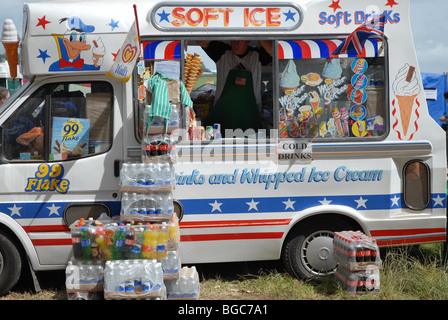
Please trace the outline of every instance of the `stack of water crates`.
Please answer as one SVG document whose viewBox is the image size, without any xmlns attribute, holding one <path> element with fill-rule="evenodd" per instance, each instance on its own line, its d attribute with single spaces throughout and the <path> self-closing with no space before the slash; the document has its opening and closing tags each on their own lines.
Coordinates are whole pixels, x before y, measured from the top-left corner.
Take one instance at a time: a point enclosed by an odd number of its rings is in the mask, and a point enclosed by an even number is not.
<svg viewBox="0 0 448 320">
<path fill-rule="evenodd" d="M 348 292 L 354 294 L 361 294 L 369 292 L 380 292 L 380 269 L 382 264 L 376 240 L 359 231 L 343 231 L 341 232 L 335 232 L 334 236 L 333 245 L 334 257 L 338 264 L 335 274 L 336 281 Z"/>
</svg>

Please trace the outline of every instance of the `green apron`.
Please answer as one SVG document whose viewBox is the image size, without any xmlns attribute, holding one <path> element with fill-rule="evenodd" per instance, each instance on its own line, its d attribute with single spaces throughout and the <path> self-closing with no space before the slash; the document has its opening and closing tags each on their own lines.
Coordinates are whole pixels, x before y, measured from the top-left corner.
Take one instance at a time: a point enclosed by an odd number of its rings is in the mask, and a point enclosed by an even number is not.
<svg viewBox="0 0 448 320">
<path fill-rule="evenodd" d="M 232 69 L 229 72 L 220 98 L 206 118 L 205 123 L 206 126 L 213 126 L 214 123 L 220 123 L 223 136 L 226 129 L 240 129 L 244 130 L 251 129 L 257 130 L 262 128 L 261 120 L 257 105 L 253 87 L 252 73 L 248 70 Z"/>
</svg>

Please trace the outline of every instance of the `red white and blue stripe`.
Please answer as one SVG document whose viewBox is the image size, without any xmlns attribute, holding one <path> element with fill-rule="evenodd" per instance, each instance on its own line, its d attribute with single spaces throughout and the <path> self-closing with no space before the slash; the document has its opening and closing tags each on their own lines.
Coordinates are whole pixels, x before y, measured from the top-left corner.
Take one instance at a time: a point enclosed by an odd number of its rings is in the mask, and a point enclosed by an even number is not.
<svg viewBox="0 0 448 320">
<path fill-rule="evenodd" d="M 143 60 L 181 60 L 181 45 L 180 41 L 143 41 Z"/>
<path fill-rule="evenodd" d="M 381 48 L 383 42 L 379 39 L 367 39 L 362 50 L 361 54 L 354 53 L 335 55 L 334 52 L 343 42 L 343 40 L 309 40 L 287 41 L 278 41 L 278 59 L 308 59 L 331 58 L 341 58 L 350 57 L 365 58 L 376 57 L 380 55 L 379 49 Z"/>
</svg>

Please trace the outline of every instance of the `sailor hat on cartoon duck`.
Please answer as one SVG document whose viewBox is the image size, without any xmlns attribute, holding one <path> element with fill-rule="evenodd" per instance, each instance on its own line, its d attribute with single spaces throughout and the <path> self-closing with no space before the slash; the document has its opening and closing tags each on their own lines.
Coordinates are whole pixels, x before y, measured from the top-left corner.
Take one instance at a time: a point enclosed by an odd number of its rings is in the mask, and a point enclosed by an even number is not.
<svg viewBox="0 0 448 320">
<path fill-rule="evenodd" d="M 56 61 L 50 66 L 49 71 L 72 71 L 99 70 L 101 65 L 87 64 L 81 56 L 82 51 L 87 51 L 91 49 L 91 45 L 87 44 L 86 38 L 86 34 L 94 32 L 96 28 L 92 25 L 85 25 L 79 17 L 61 18 L 60 23 L 67 21 L 67 31 L 64 35 L 58 34 L 52 34 L 56 41 L 58 48 L 59 56 L 59 60 Z"/>
</svg>

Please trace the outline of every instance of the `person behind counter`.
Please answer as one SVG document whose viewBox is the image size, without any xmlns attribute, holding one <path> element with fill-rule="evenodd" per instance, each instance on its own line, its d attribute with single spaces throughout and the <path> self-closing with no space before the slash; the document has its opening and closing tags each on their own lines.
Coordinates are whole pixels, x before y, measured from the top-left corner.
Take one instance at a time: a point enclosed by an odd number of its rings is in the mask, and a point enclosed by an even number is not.
<svg viewBox="0 0 448 320">
<path fill-rule="evenodd" d="M 221 124 L 221 129 L 224 135 L 226 129 L 240 129 L 244 130 L 251 129 L 257 130 L 262 128 L 260 115 L 261 99 L 261 66 L 269 64 L 272 60 L 272 41 L 261 41 L 261 47 L 255 48 L 249 46 L 250 41 L 246 40 L 233 40 L 230 45 L 217 41 L 196 41 L 216 64 L 217 70 L 217 85 L 214 106 L 205 120 L 205 125 Z"/>
<path fill-rule="evenodd" d="M 8 98 L 9 100 L 10 95 L 9 91 L 4 87 L 0 87 L 0 105 L 2 105 Z"/>
</svg>

